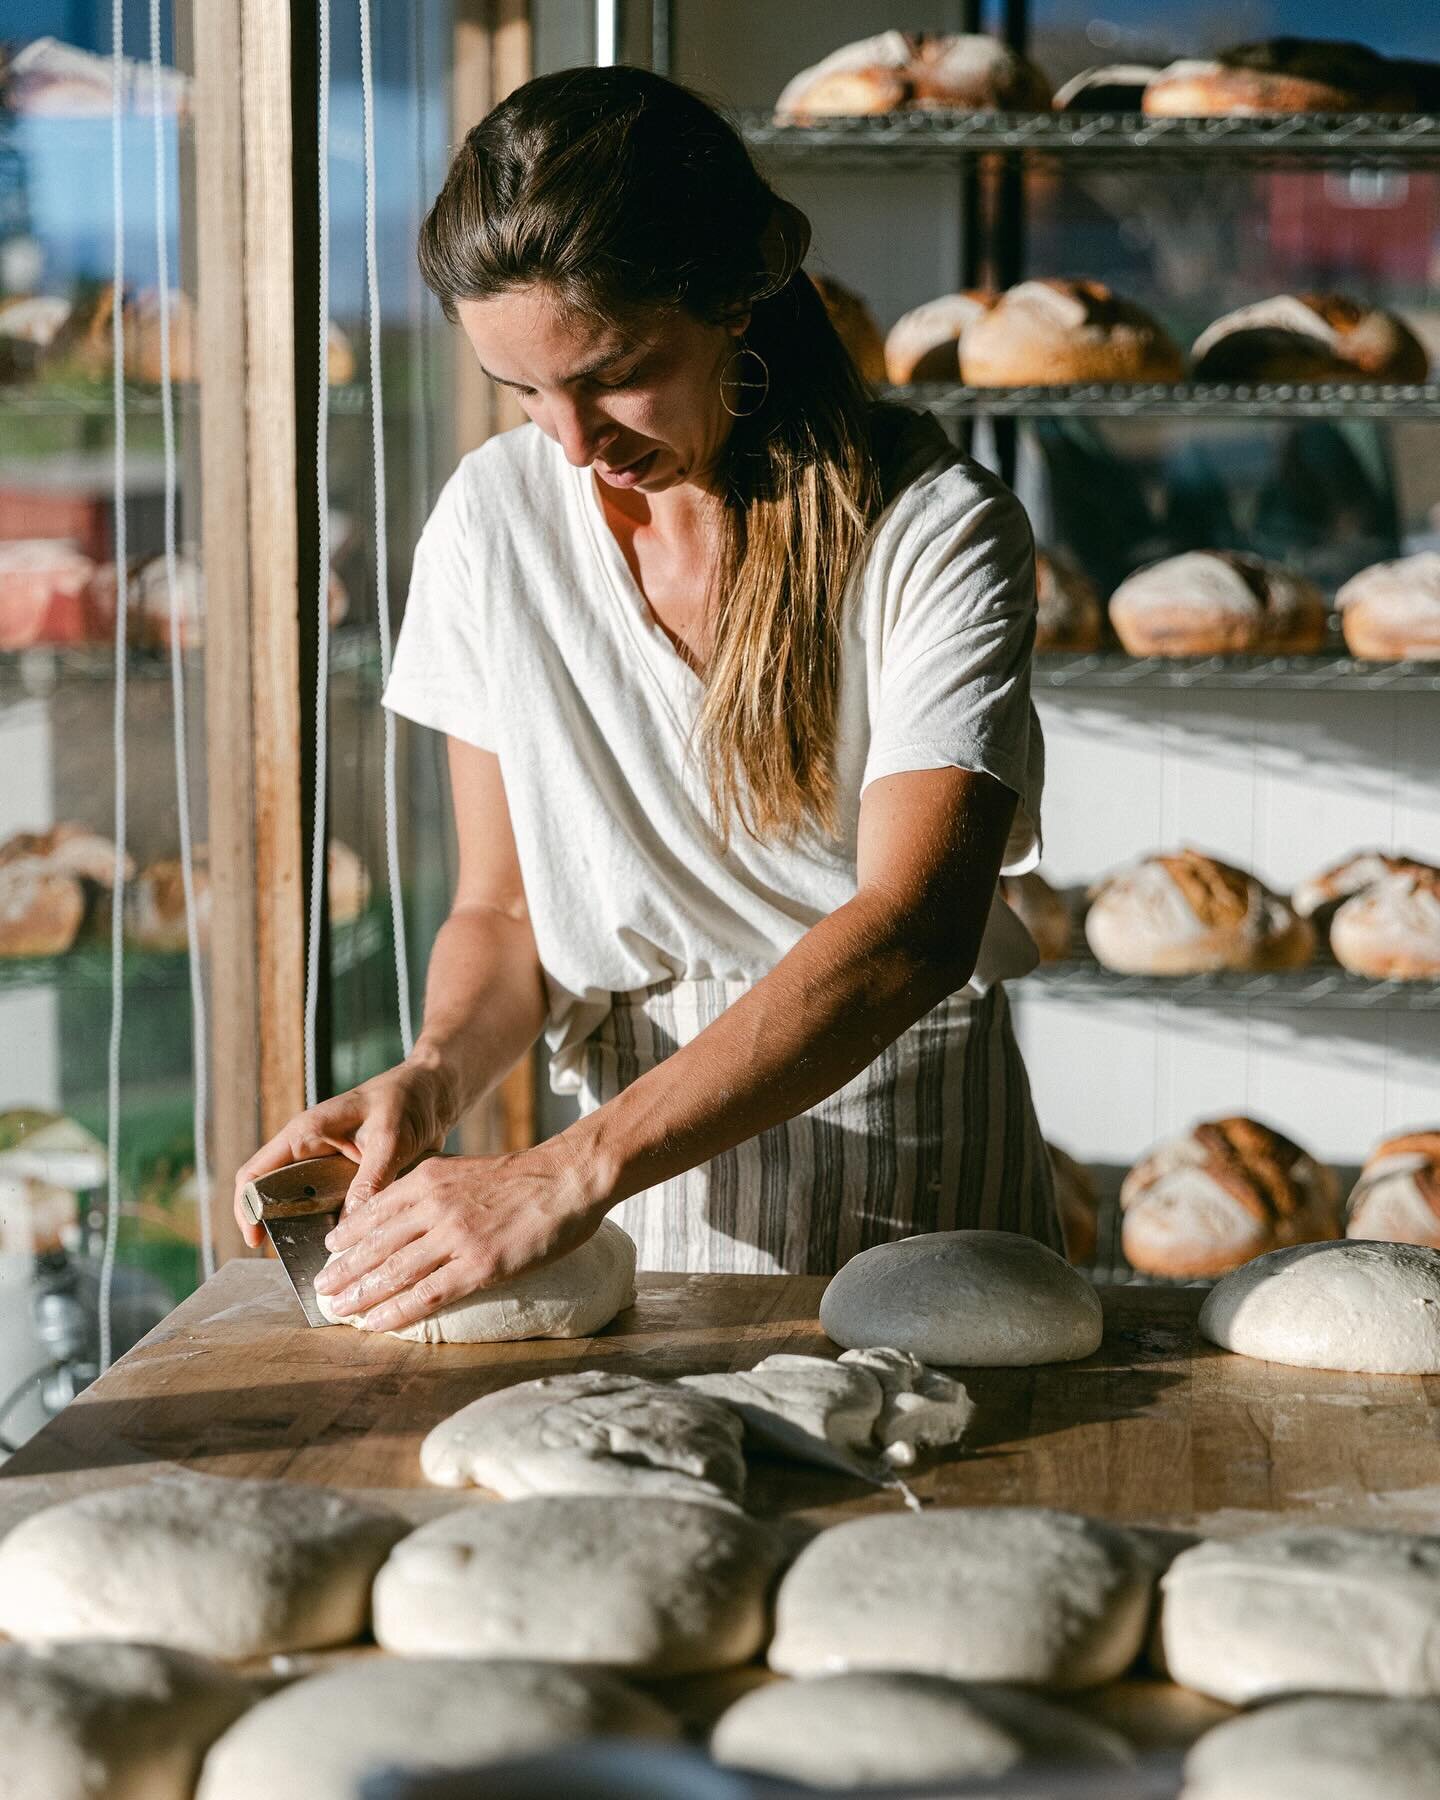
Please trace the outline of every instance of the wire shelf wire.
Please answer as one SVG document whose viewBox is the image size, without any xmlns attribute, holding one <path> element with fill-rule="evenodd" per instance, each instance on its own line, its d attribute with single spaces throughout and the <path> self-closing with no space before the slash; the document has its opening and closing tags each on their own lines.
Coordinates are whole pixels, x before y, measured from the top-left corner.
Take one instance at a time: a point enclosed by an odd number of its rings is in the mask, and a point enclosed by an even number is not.
<svg viewBox="0 0 1440 1800">
<path fill-rule="evenodd" d="M 1190 689 L 1389 692 L 1440 692 L 1440 660 L 1364 661 L 1342 653 L 1274 656 L 1134 657 L 1114 650 L 1089 653 L 1046 653 L 1035 656 L 1032 677 L 1035 688 L 1048 691 L 1106 689 Z"/>
<path fill-rule="evenodd" d="M 1138 113 L 996 113 L 928 109 L 867 116 L 823 119 L 812 123 L 780 123 L 770 111 L 741 114 L 741 131 L 751 148 L 785 157 L 837 164 L 920 162 L 978 153 L 1012 152 L 1090 160 L 1132 157 L 1138 152 L 1162 159 L 1223 156 L 1244 161 L 1298 160 L 1376 165 L 1440 162 L 1440 116 L 1429 114 L 1296 114 L 1268 117 L 1154 118 Z"/>
<path fill-rule="evenodd" d="M 1121 974 L 1086 959 L 1042 965 L 1013 985 L 1012 992 L 1078 1002 L 1107 1000 L 1162 1001 L 1178 1005 L 1210 1007 L 1249 1004 L 1288 1009 L 1319 1008 L 1352 1011 L 1440 1011 L 1440 980 L 1376 980 L 1351 973 L 1327 961 L 1302 968 L 1269 972 L 1219 972 L 1179 976 Z"/>
<path fill-rule="evenodd" d="M 1355 417 L 1421 420 L 1440 419 L 1440 383 L 1396 384 L 1375 382 L 1254 384 L 1182 382 L 1135 384 L 1083 383 L 1063 386 L 969 387 L 957 384 L 929 383 L 883 387 L 882 396 L 926 408 L 938 417 L 962 418 L 985 414 L 1044 417 L 1119 417 L 1160 416 L 1225 420 L 1259 418 Z"/>
</svg>

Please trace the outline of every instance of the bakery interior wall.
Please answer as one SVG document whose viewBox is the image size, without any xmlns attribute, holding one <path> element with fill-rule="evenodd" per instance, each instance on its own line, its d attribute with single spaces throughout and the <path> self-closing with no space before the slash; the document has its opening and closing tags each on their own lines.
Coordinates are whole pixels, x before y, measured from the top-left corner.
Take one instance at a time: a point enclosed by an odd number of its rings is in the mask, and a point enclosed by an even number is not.
<svg viewBox="0 0 1440 1800">
<path fill-rule="evenodd" d="M 1440 862 L 1440 697 L 1429 693 L 1047 691 L 1036 694 L 1049 748 L 1043 871 L 1057 886 L 1076 886 L 1144 852 L 1190 843 L 1253 870 L 1280 891 L 1346 853 L 1373 845 Z M 1018 1025 L 1046 1134 L 1102 1171 L 1123 1168 L 1153 1141 L 1206 1115 L 1249 1110 L 1341 1167 L 1357 1165 L 1378 1138 L 1403 1127 L 1434 1124 L 1440 1087 L 1440 1036 L 1434 1012 L 1202 1007 L 1054 997 L 1016 983 Z M 1027 274 L 1094 275 L 1157 312 L 1183 343 L 1230 307 L 1275 293 L 1333 288 L 1401 310 L 1440 361 L 1440 175 L 1142 166 L 1100 177 L 1072 173 L 1030 186 Z M 1033 55 L 1055 83 L 1099 61 L 1163 61 L 1281 32 L 1361 38 L 1382 52 L 1416 56 L 1440 54 L 1440 26 L 1430 5 L 1404 0 L 1381 8 L 1260 0 L 1218 8 L 1186 0 L 1143 6 L 1093 0 L 1039 0 L 1031 7 Z M 886 329 L 905 309 L 957 285 L 959 168 L 832 172 L 786 165 L 771 170 L 778 185 L 809 213 L 816 232 L 810 263 L 858 290 Z M 961 30 L 959 4 L 878 6 L 869 0 L 774 5 L 765 0 L 675 0 L 673 73 L 735 108 L 768 108 L 786 78 L 840 45 L 883 28 Z M 1130 464 L 1152 515 L 1163 521 L 1182 486 L 1195 501 L 1221 476 L 1237 526 L 1253 533 L 1261 490 L 1272 481 L 1286 424 L 1154 420 L 1103 422 L 1098 434 Z M 1344 422 L 1336 442 L 1389 457 L 1400 521 L 1399 545 L 1371 539 L 1337 494 L 1309 560 L 1323 584 L 1380 557 L 1440 546 L 1440 425 L 1367 426 Z M 1033 433 L 1023 432 L 1017 482 L 1044 544 L 1051 498 Z M 555 56 L 544 26 L 558 9 L 541 1 L 538 53 Z M 1100 492 L 1079 497 L 1105 523 L 1114 503 Z M 644 61 L 643 40 L 623 49 Z"/>
</svg>

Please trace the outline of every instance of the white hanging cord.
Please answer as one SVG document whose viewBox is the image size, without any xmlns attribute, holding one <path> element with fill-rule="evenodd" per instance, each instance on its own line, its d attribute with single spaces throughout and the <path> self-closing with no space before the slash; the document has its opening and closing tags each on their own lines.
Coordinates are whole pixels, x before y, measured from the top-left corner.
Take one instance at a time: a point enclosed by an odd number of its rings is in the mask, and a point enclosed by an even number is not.
<svg viewBox="0 0 1440 1800">
<path fill-rule="evenodd" d="M 330 558 L 328 468 L 329 154 L 330 21 L 328 0 L 318 0 L 318 277 L 319 351 L 317 418 L 318 601 L 316 678 L 314 815 L 311 850 L 311 883 L 305 988 L 304 1029 L 305 1093 L 307 1107 L 318 1101 L 316 1039 L 327 832 L 326 805 L 327 773 L 329 643 L 328 594 Z"/>
<path fill-rule="evenodd" d="M 391 663 L 391 637 L 388 590 L 388 556 L 381 361 L 381 310 L 378 274 L 376 176 L 374 144 L 374 100 L 370 0 L 359 0 L 365 199 L 365 235 L 373 473 L 377 606 L 382 688 L 388 682 Z M 383 707 L 383 797 L 386 855 L 397 984 L 400 1031 L 404 1054 L 409 1057 L 413 1044 L 407 947 L 399 862 L 395 724 L 390 709 Z"/>
<path fill-rule="evenodd" d="M 215 1245 L 210 1206 L 211 1184 L 208 1151 L 208 1037 L 202 966 L 198 938 L 182 641 L 183 627 L 176 540 L 177 463 L 175 441 L 174 396 L 171 361 L 165 121 L 162 103 L 161 0 L 151 0 L 149 21 L 155 192 L 155 228 L 159 320 L 164 476 L 164 568 L 170 627 L 170 664 L 177 806 L 191 1005 L 195 1179 L 200 1228 L 202 1274 L 207 1280 L 215 1271 Z"/>
<path fill-rule="evenodd" d="M 119 1142 L 120 1118 L 120 1063 L 124 999 L 123 926 L 125 905 L 126 811 L 126 741 L 125 736 L 128 610 L 126 506 L 126 419 L 124 386 L 123 33 L 124 0 L 112 0 L 111 105 L 113 300 L 111 325 L 112 351 L 114 561 L 116 577 L 114 698 L 112 718 L 113 748 L 113 828 L 115 843 L 111 921 L 111 1016 L 107 1058 L 107 1164 L 106 1223 L 98 1295 L 99 1369 L 103 1373 L 112 1362 L 112 1297 L 120 1207 Z"/>
</svg>

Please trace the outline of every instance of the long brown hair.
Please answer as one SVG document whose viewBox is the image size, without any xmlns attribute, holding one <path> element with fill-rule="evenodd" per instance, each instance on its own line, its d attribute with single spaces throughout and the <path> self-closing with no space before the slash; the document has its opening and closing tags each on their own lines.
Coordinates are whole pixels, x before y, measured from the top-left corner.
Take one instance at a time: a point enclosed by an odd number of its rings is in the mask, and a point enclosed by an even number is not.
<svg viewBox="0 0 1440 1800">
<path fill-rule="evenodd" d="M 744 340 L 769 366 L 770 390 L 755 414 L 734 421 L 720 469 L 725 498 L 719 566 L 706 600 L 713 637 L 696 731 L 718 830 L 727 846 L 733 817 L 755 838 L 793 840 L 809 823 L 832 835 L 839 824 L 833 762 L 843 593 L 848 574 L 882 502 L 869 421 L 869 397 L 801 263 L 810 243 L 809 220 L 765 183 L 732 125 L 696 93 L 646 70 L 620 66 L 575 69 L 537 78 L 516 90 L 468 133 L 420 230 L 419 257 L 423 276 L 452 321 L 460 299 L 484 299 L 524 285 L 544 286 L 564 308 L 614 325 L 679 306 L 710 324 L 752 309 Z"/>
</svg>

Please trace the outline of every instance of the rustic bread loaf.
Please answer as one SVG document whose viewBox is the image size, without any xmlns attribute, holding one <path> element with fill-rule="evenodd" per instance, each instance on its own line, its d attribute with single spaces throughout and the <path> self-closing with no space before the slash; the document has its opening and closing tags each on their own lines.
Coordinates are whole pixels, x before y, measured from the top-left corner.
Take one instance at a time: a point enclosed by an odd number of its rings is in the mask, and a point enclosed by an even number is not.
<svg viewBox="0 0 1440 1800">
<path fill-rule="evenodd" d="M 892 327 L 884 342 L 884 368 L 890 382 L 900 385 L 916 382 L 958 382 L 960 378 L 959 346 L 966 330 L 995 304 L 996 296 L 976 290 L 967 290 L 931 299 L 901 316 Z"/>
<path fill-rule="evenodd" d="M 49 872 L 80 878 L 101 887 L 112 888 L 114 884 L 116 850 L 112 840 L 76 821 L 63 821 L 43 831 L 22 831 L 13 834 L 0 845 L 0 869 L 19 862 L 38 862 Z M 133 873 L 133 860 L 127 855 L 124 866 L 126 877 Z"/>
<path fill-rule="evenodd" d="M 1039 874 L 1033 871 L 1017 876 L 1002 876 L 999 883 L 1001 896 L 1019 918 L 1035 942 L 1041 962 L 1063 961 L 1070 956 L 1073 931 L 1070 909 L 1064 898 Z"/>
<path fill-rule="evenodd" d="M 1052 103 L 1052 89 L 1046 77 L 1033 62 L 993 37 L 982 34 L 921 33 L 910 71 L 913 104 L 919 107 L 980 111 L 1048 110 Z"/>
<path fill-rule="evenodd" d="M 1415 106 L 1415 85 L 1403 67 L 1357 43 L 1282 37 L 1237 46 L 1209 60 L 1183 59 L 1161 70 L 1145 89 L 1142 109 L 1151 116 L 1193 117 L 1227 115 L 1251 116 L 1305 112 L 1406 112 Z"/>
<path fill-rule="evenodd" d="M 1251 382 L 1376 381 L 1418 383 L 1427 379 L 1430 358 L 1422 343 L 1399 316 L 1334 293 L 1274 296 L 1235 310 L 1214 321 L 1196 339 L 1191 353 L 1194 376 L 1199 380 Z"/>
<path fill-rule="evenodd" d="M 1108 968 L 1127 973 L 1186 974 L 1226 970 L 1270 970 L 1301 965 L 1313 954 L 1314 934 L 1309 923 L 1297 917 L 1286 900 L 1268 890 L 1256 877 L 1191 848 L 1152 856 L 1103 880 L 1094 891 L 1086 922 L 1086 936 L 1097 959 Z"/>
<path fill-rule="evenodd" d="M 1138 383 L 1179 381 L 1184 373 L 1182 354 L 1165 331 L 1143 308 L 1119 297 L 1099 281 L 1044 279 L 1025 281 L 1007 291 L 990 311 L 968 327 L 959 347 L 962 379 L 971 386 L 1061 385 L 1096 382 Z"/>
<path fill-rule="evenodd" d="M 1346 645 L 1357 658 L 1379 660 L 1440 659 L 1440 553 L 1429 551 L 1370 566 L 1356 574 L 1339 589 L 1336 598 Z"/>
<path fill-rule="evenodd" d="M 1369 1156 L 1346 1203 L 1346 1237 L 1409 1243 L 1440 1249 L 1440 1129 L 1402 1134 L 1380 1143 Z"/>
<path fill-rule="evenodd" d="M 1048 81 L 1035 65 L 993 37 L 981 34 L 887 32 L 844 46 L 790 79 L 774 107 L 778 120 L 798 124 L 825 117 L 874 115 L 910 107 L 967 110 L 1048 110 L 1052 95 Z"/>
<path fill-rule="evenodd" d="M 1036 589 L 1038 612 L 1035 648 L 1037 652 L 1087 652 L 1099 649 L 1104 633 L 1104 610 L 1094 584 L 1068 553 L 1054 549 L 1036 554 Z"/>
<path fill-rule="evenodd" d="M 885 346 L 879 326 L 864 299 L 839 281 L 827 275 L 811 273 L 809 277 L 819 293 L 828 315 L 849 356 L 864 380 L 875 386 L 886 380 Z"/>
<path fill-rule="evenodd" d="M 62 954 L 72 947 L 83 923 L 87 901 L 80 879 L 50 869 L 42 862 L 33 859 L 17 861 L 0 870 L 0 957 L 29 957 Z"/>
<path fill-rule="evenodd" d="M 1336 911 L 1348 899 L 1388 875 L 1427 870 L 1431 866 L 1411 857 L 1370 850 L 1354 854 L 1306 879 L 1295 888 L 1290 899 L 1299 916 L 1312 920 L 1318 930 L 1327 933 Z"/>
<path fill-rule="evenodd" d="M 1247 553 L 1230 551 L 1193 551 L 1154 563 L 1127 577 L 1110 597 L 1109 618 L 1124 649 L 1135 656 L 1193 656 L 1247 654 L 1309 654 L 1323 648 L 1328 614 L 1322 593 L 1313 583 L 1291 571 Z"/>
<path fill-rule="evenodd" d="M 1330 942 L 1336 959 L 1349 971 L 1376 979 L 1427 979 L 1440 977 L 1440 869 L 1423 866 L 1385 875 L 1343 902 L 1331 921 Z"/>
<path fill-rule="evenodd" d="M 1222 1274 L 1257 1255 L 1289 1245 L 1339 1236 L 1339 1192 L 1333 1172 L 1274 1129 L 1247 1117 L 1228 1117 L 1202 1123 L 1153 1150 L 1132 1168 L 1121 1187 L 1122 1247 L 1130 1266 L 1144 1273 L 1190 1279 Z"/>
</svg>

